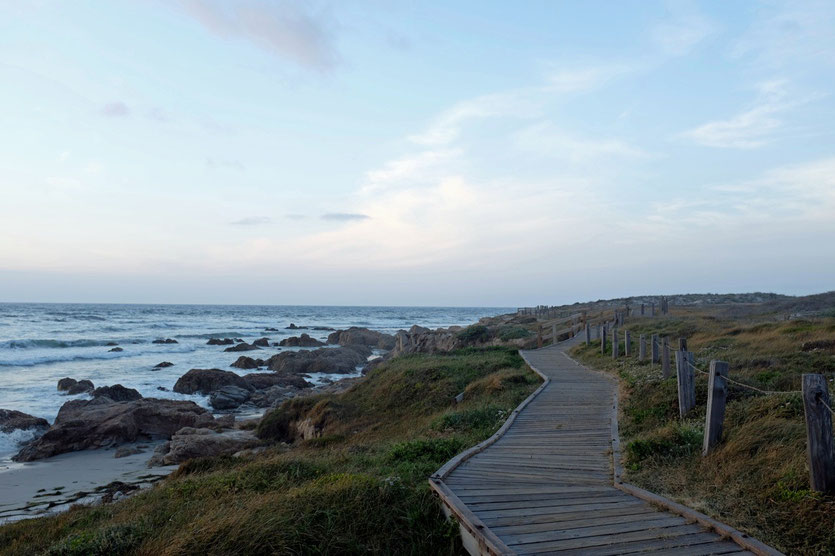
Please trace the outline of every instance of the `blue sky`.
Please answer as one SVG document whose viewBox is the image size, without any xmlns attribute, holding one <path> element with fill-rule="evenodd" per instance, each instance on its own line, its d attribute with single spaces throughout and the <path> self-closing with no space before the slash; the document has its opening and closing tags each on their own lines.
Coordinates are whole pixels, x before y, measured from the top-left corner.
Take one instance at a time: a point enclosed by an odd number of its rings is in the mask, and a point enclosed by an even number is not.
<svg viewBox="0 0 835 556">
<path fill-rule="evenodd" d="M 799 294 L 830 290 L 835 270 L 835 5 L 830 2 L 316 2 L 243 0 L 0 2 L 0 300 L 135 302 L 448 305 L 523 305 L 652 293 L 765 290 Z"/>
</svg>

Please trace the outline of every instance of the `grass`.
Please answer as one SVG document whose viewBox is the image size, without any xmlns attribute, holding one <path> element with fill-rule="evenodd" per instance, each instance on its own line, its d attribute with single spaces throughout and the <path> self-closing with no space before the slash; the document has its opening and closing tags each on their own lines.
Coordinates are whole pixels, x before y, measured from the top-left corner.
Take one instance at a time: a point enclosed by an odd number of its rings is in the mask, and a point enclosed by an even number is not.
<svg viewBox="0 0 835 556">
<path fill-rule="evenodd" d="M 28 520 L 0 527 L 0 554 L 261 554 L 288 553 L 463 554 L 457 527 L 444 518 L 439 504 L 427 485 L 427 477 L 455 454 L 494 433 L 511 410 L 539 385 L 539 379 L 513 350 L 503 348 L 469 349 L 442 355 L 412 355 L 394 359 L 371 372 L 366 379 L 345 393 L 290 401 L 264 418 L 256 433 L 275 446 L 262 455 L 246 458 L 220 457 L 191 460 L 154 488 L 116 503 L 93 507 L 76 507 L 57 516 Z M 295 424 L 305 420 L 316 425 L 319 437 L 308 440 L 300 439 Z M 455 405 L 453 398 L 464 392 L 464 401 Z"/>
<path fill-rule="evenodd" d="M 572 353 L 587 365 L 619 375 L 621 379 L 620 423 L 626 481 L 679 501 L 742 530 L 790 554 L 835 554 L 835 497 L 822 496 L 809 490 L 803 405 L 799 394 L 763 396 L 733 384 L 729 386 L 723 441 L 707 458 L 700 455 L 707 395 L 707 376 L 696 373 L 696 407 L 683 419 L 679 419 L 674 360 L 672 377 L 664 381 L 659 366 L 621 356 L 617 361 L 600 353 L 599 345 L 579 346 Z M 801 390 L 801 374 L 815 371 L 835 379 L 835 317 L 782 321 L 763 316 L 746 320 L 725 318 L 717 311 L 676 308 L 669 317 L 628 321 L 625 329 L 632 330 L 632 352 L 637 355 L 639 334 L 668 335 L 675 350 L 678 337 L 685 336 L 698 368 L 706 370 L 712 358 L 729 362 L 731 378 L 761 389 L 787 391 Z"/>
</svg>

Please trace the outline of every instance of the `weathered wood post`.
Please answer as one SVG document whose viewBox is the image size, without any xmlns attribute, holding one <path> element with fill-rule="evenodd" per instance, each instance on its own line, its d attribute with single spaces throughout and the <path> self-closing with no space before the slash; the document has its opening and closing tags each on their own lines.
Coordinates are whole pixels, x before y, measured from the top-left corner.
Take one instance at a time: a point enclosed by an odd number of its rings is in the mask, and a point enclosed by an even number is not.
<svg viewBox="0 0 835 556">
<path fill-rule="evenodd" d="M 644 316 L 645 312 L 645 304 L 643 303 L 641 303 L 640 310 L 640 315 L 643 316 Z"/>
<path fill-rule="evenodd" d="M 557 325 L 555 322 L 552 326 L 552 345 L 557 343 Z"/>
<path fill-rule="evenodd" d="M 619 348 L 618 327 L 616 323 L 612 329 L 612 358 L 616 360 L 619 355 Z"/>
<path fill-rule="evenodd" d="M 641 334 L 639 338 L 639 353 L 638 360 L 641 361 L 645 360 L 646 356 L 646 338 L 644 334 Z"/>
<path fill-rule="evenodd" d="M 625 332 L 624 350 L 625 356 L 629 357 L 630 355 L 631 357 L 631 333 L 628 329 Z"/>
<path fill-rule="evenodd" d="M 655 316 L 655 303 L 653 302 L 651 302 L 650 307 L 650 316 L 653 317 Z"/>
<path fill-rule="evenodd" d="M 677 377 L 679 407 L 680 417 L 684 417 L 695 405 L 695 392 L 693 364 L 694 360 L 692 352 L 682 351 L 676 351 Z"/>
<path fill-rule="evenodd" d="M 659 350 L 659 339 L 658 334 L 653 334 L 651 337 L 651 348 L 650 346 L 651 354 L 651 363 L 654 364 L 658 363 L 660 361 Z"/>
<path fill-rule="evenodd" d="M 707 456 L 711 449 L 721 441 L 727 394 L 727 380 L 729 363 L 721 361 L 714 360 L 710 363 L 706 419 L 702 455 Z"/>
<path fill-rule="evenodd" d="M 683 351 L 687 351 L 687 341 L 686 337 L 680 337 L 679 340 L 679 350 Z"/>
<path fill-rule="evenodd" d="M 585 342 L 587 346 L 590 344 L 591 338 L 590 324 L 587 322 L 585 324 Z"/>
<path fill-rule="evenodd" d="M 596 327 L 596 334 L 595 339 L 599 339 L 601 334 L 601 325 L 599 322 Z"/>
<path fill-rule="evenodd" d="M 830 409 L 832 405 L 825 376 L 820 374 L 802 374 L 802 394 L 804 405 L 807 435 L 807 454 L 810 473 L 810 485 L 813 490 L 824 493 L 835 493 L 835 449 L 833 445 L 832 416 Z"/>
<path fill-rule="evenodd" d="M 669 339 L 665 336 L 662 341 L 662 375 L 664 379 L 668 378 L 670 375 L 670 356 Z"/>
<path fill-rule="evenodd" d="M 604 324 L 602 327 L 600 341 L 601 339 L 601 354 L 605 355 L 606 351 L 607 335 L 607 326 Z"/>
<path fill-rule="evenodd" d="M 538 330 L 537 341 L 537 345 L 538 349 L 543 347 L 543 328 L 542 324 L 540 324 Z"/>
</svg>

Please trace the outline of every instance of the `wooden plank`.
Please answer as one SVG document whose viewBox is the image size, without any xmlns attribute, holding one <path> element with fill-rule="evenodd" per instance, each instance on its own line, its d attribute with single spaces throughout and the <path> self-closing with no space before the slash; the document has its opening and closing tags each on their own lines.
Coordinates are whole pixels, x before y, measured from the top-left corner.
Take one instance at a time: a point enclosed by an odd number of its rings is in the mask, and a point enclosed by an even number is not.
<svg viewBox="0 0 835 556">
<path fill-rule="evenodd" d="M 530 554 L 559 551 L 584 547 L 606 546 L 624 542 L 671 538 L 672 537 L 697 533 L 703 533 L 704 529 L 698 525 L 681 525 L 659 529 L 651 529 L 590 537 L 565 539 L 561 540 L 545 541 L 509 547 L 516 553 L 523 554 Z"/>
<path fill-rule="evenodd" d="M 703 443 L 703 456 L 708 455 L 712 448 L 721 441 L 725 411 L 725 405 L 727 394 L 727 380 L 729 364 L 725 362 L 713 360 L 710 364 L 710 369 L 705 429 Z"/>
<path fill-rule="evenodd" d="M 679 525 L 683 525 L 687 523 L 683 518 L 660 514 L 655 514 L 662 516 L 654 519 L 644 519 L 638 522 L 619 523 L 607 525 L 579 526 L 577 528 L 540 531 L 530 533 L 502 534 L 501 539 L 512 548 L 517 545 L 547 541 L 552 541 L 626 533 L 638 531 L 655 530 L 661 536 L 663 534 L 656 530 Z"/>
</svg>

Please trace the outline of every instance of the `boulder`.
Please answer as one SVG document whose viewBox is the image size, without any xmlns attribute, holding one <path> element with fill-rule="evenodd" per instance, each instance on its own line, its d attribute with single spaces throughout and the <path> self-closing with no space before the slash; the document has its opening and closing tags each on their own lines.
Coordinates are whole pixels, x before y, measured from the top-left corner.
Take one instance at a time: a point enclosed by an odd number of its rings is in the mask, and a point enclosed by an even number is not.
<svg viewBox="0 0 835 556">
<path fill-rule="evenodd" d="M 224 455 L 230 455 L 239 451 L 255 447 L 261 444 L 252 431 L 232 430 L 217 432 L 208 428 L 200 428 L 188 427 L 177 431 L 172 437 L 170 442 L 161 445 L 155 455 L 148 463 L 149 467 L 155 465 L 171 465 L 178 464 L 192 458 Z"/>
<path fill-rule="evenodd" d="M 291 324 L 285 328 L 291 330 L 297 330 L 306 329 L 309 327 L 303 326 L 298 326 L 293 323 L 289 323 Z"/>
<path fill-rule="evenodd" d="M 107 351 L 112 352 L 120 352 L 124 351 L 123 348 L 119 347 L 115 347 Z"/>
<path fill-rule="evenodd" d="M 278 329 L 271 327 L 267 327 L 263 330 L 266 332 L 278 332 Z"/>
<path fill-rule="evenodd" d="M 94 398 L 101 397 L 106 397 L 115 402 L 130 401 L 141 399 L 142 395 L 135 389 L 125 387 L 120 384 L 115 384 L 117 385 L 100 387 L 92 391 L 92 395 Z"/>
<path fill-rule="evenodd" d="M 352 327 L 346 330 L 335 331 L 328 336 L 327 340 L 329 344 L 338 344 L 342 346 L 350 346 L 359 345 L 388 350 L 393 349 L 395 345 L 395 336 L 364 328 Z"/>
<path fill-rule="evenodd" d="M 246 356 L 240 356 L 235 362 L 230 365 L 233 367 L 243 369 L 254 369 L 264 365 L 266 363 L 261 359 L 254 359 L 250 357 Z"/>
<path fill-rule="evenodd" d="M 152 344 L 178 344 L 178 341 L 170 338 L 165 338 L 167 339 L 157 339 L 153 340 Z"/>
<path fill-rule="evenodd" d="M 243 342 L 234 346 L 225 349 L 224 352 L 238 352 L 247 351 L 257 350 L 261 349 L 257 346 Z"/>
<path fill-rule="evenodd" d="M 269 347 L 270 343 L 269 338 L 265 337 L 252 341 L 252 345 L 260 347 Z"/>
<path fill-rule="evenodd" d="M 107 347 L 118 346 L 118 343 L 114 342 L 110 341 L 112 342 L 108 342 L 104 345 Z"/>
<path fill-rule="evenodd" d="M 166 361 L 164 361 L 159 363 L 152 368 L 156 369 L 160 369 L 170 367 L 174 365 L 173 363 Z"/>
<path fill-rule="evenodd" d="M 60 379 L 57 384 L 57 389 L 60 391 L 67 391 L 78 382 L 77 380 L 72 378 L 66 377 L 67 378 Z"/>
<path fill-rule="evenodd" d="M 14 410 L 0 409 L 0 432 L 5 433 L 10 433 L 16 430 L 27 430 L 36 429 L 45 430 L 49 428 L 49 424 L 45 419 L 32 416 L 19 411 Z"/>
<path fill-rule="evenodd" d="M 314 386 L 305 380 L 302 376 L 285 373 L 252 373 L 241 377 L 255 390 L 263 390 L 275 386 L 285 387 L 290 386 L 301 389 Z"/>
<path fill-rule="evenodd" d="M 234 409 L 238 407 L 249 400 L 251 394 L 249 390 L 232 385 L 226 385 L 215 391 L 210 395 L 209 403 L 212 408 L 219 410 L 227 410 Z"/>
<path fill-rule="evenodd" d="M 205 427 L 213 424 L 214 419 L 207 410 L 190 401 L 169 400 L 146 398 L 125 402 L 115 402 L 105 396 L 88 400 L 74 400 L 66 402 L 59 411 L 54 424 L 39 438 L 21 450 L 13 459 L 22 462 L 32 461 L 67 452 L 93 448 L 110 447 L 144 438 L 152 439 L 167 438 L 183 427 Z"/>
<path fill-rule="evenodd" d="M 315 331 L 334 331 L 335 329 L 331 327 L 323 326 L 315 326 L 311 328 L 311 329 Z"/>
<path fill-rule="evenodd" d="M 69 395 L 76 395 L 91 392 L 94 388 L 94 384 L 90 380 L 82 379 L 74 384 L 68 388 L 67 393 Z"/>
<path fill-rule="evenodd" d="M 236 343 L 234 339 L 230 338 L 222 338 L 224 339 L 216 338 L 210 338 L 207 343 L 207 345 L 232 345 Z"/>
<path fill-rule="evenodd" d="M 228 385 L 236 386 L 243 389 L 250 390 L 251 388 L 243 378 L 235 373 L 218 369 L 192 369 L 178 379 L 173 388 L 174 392 L 186 394 L 199 394 L 208 395 L 217 390 Z"/>
<path fill-rule="evenodd" d="M 297 374 L 321 372 L 328 373 L 351 373 L 356 371 L 357 366 L 364 364 L 371 353 L 371 349 L 360 344 L 341 348 L 321 348 L 313 350 L 280 353 L 269 358 L 265 363 L 272 370 L 277 372 Z"/>
<path fill-rule="evenodd" d="M 281 340 L 278 346 L 301 347 L 318 347 L 325 346 L 325 343 L 311 337 L 307 333 L 303 333 L 298 337 L 292 337 Z"/>
<path fill-rule="evenodd" d="M 276 385 L 263 390 L 256 391 L 250 398 L 249 403 L 260 408 L 272 408 L 277 407 L 286 400 L 297 396 L 302 392 L 300 389 L 290 386 L 282 386 Z"/>
</svg>

